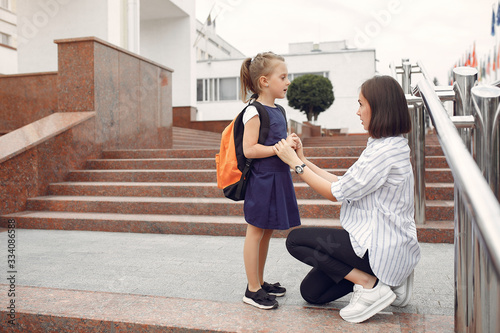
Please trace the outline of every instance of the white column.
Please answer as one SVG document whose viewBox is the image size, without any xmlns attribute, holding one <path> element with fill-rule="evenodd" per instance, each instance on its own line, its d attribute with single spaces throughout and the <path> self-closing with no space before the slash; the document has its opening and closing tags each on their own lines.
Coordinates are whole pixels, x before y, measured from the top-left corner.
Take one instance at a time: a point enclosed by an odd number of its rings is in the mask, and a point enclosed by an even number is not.
<svg viewBox="0 0 500 333">
<path fill-rule="evenodd" d="M 128 50 L 135 53 L 140 54 L 140 0 L 128 0 Z"/>
</svg>

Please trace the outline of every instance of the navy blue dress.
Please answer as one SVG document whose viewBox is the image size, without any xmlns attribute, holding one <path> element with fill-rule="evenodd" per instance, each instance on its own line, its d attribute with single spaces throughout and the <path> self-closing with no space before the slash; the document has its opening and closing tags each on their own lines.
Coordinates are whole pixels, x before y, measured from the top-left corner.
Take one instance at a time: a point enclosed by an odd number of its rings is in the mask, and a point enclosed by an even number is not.
<svg viewBox="0 0 500 333">
<path fill-rule="evenodd" d="M 245 194 L 244 209 L 245 220 L 252 225 L 264 229 L 284 230 L 300 225 L 300 218 L 296 198 L 289 166 L 283 162 L 276 155 L 271 157 L 254 160 L 247 186 Z M 286 121 L 281 111 L 277 108 L 270 107 L 264 105 L 269 114 L 270 122 L 270 130 L 265 145 L 272 146 L 283 138 L 287 138 Z"/>
</svg>

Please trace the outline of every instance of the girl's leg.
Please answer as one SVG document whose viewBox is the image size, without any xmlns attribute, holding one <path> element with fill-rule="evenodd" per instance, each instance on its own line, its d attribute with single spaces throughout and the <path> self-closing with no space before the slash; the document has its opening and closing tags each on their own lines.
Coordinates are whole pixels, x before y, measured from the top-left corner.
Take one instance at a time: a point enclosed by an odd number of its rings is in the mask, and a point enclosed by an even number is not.
<svg viewBox="0 0 500 333">
<path fill-rule="evenodd" d="M 263 233 L 262 239 L 260 240 L 259 249 L 259 282 L 261 286 L 264 282 L 264 273 L 265 265 L 268 253 L 269 245 L 271 237 L 273 233 L 273 229 L 265 229 Z"/>
<path fill-rule="evenodd" d="M 244 245 L 244 261 L 245 267 L 248 283 L 248 290 L 252 292 L 258 291 L 261 287 L 259 273 L 259 262 L 260 244 L 262 237 L 263 239 L 264 230 L 249 224 L 248 223 Z"/>
</svg>

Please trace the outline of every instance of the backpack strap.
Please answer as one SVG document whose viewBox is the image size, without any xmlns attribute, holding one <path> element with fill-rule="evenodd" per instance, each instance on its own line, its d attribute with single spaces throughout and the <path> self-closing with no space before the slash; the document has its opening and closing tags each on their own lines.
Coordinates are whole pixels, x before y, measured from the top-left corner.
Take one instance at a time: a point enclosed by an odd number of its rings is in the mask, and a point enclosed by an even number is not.
<svg viewBox="0 0 500 333">
<path fill-rule="evenodd" d="M 240 112 L 235 122 L 235 130 L 242 133 L 244 132 L 243 115 L 246 110 L 248 106 L 253 105 L 256 109 L 259 115 L 260 121 L 258 144 L 264 144 L 266 140 L 269 133 L 270 127 L 270 121 L 268 112 L 262 104 L 256 101 L 251 102 Z M 242 175 L 237 187 L 235 196 L 238 198 L 242 198 L 245 190 L 246 185 L 246 181 L 242 180 L 247 179 L 254 159 L 249 159 L 242 155 L 237 157 L 238 159 L 238 167 L 241 171 Z M 235 145 L 241 146 L 241 150 L 242 152 L 243 134 L 237 138 L 235 134 Z"/>
<path fill-rule="evenodd" d="M 245 109 L 245 111 L 248 106 L 252 105 L 256 108 L 259 114 L 260 121 L 259 136 L 258 143 L 260 144 L 264 144 L 266 140 L 269 133 L 270 127 L 270 122 L 269 115 L 267 111 L 263 105 L 260 102 L 254 101 L 248 105 Z"/>
<path fill-rule="evenodd" d="M 279 109 L 282 113 L 285 119 L 285 121 L 287 132 L 288 134 L 288 123 L 286 115 L 286 111 L 285 110 L 281 105 L 277 104 L 275 104 Z"/>
</svg>

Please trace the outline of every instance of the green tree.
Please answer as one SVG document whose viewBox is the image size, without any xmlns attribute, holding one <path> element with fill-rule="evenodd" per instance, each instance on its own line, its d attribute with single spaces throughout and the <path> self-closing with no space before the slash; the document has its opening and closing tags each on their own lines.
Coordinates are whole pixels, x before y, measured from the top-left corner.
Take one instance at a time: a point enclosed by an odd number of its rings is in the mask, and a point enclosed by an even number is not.
<svg viewBox="0 0 500 333">
<path fill-rule="evenodd" d="M 329 108 L 333 103 L 334 99 L 333 87 L 329 79 L 322 76 L 311 74 L 306 74 L 294 79 L 290 85 L 287 92 L 287 97 L 289 106 L 299 110 L 307 115 L 307 120 L 310 121 L 314 118 L 315 122 L 317 119 L 319 114 Z"/>
</svg>

